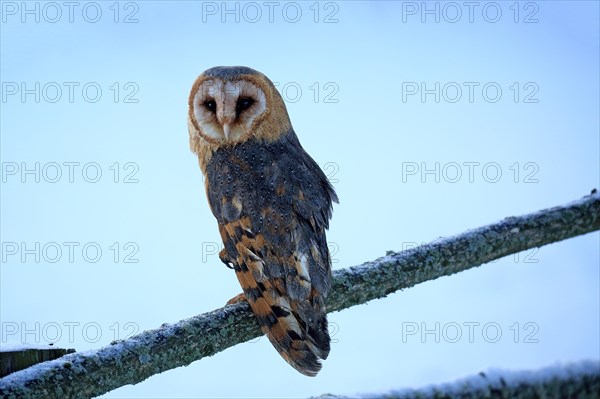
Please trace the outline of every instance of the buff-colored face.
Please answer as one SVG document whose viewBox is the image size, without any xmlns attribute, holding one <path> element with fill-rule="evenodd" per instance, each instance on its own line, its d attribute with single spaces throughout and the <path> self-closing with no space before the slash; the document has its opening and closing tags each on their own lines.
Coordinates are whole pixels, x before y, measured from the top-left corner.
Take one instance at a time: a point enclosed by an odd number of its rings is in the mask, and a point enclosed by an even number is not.
<svg viewBox="0 0 600 399">
<path fill-rule="evenodd" d="M 267 102 L 265 93 L 260 87 L 247 80 L 223 80 L 219 78 L 209 78 L 201 83 L 193 94 L 192 105 L 193 118 L 202 136 L 209 141 L 217 143 L 236 143 L 248 137 L 263 117 L 267 110 Z"/>
</svg>

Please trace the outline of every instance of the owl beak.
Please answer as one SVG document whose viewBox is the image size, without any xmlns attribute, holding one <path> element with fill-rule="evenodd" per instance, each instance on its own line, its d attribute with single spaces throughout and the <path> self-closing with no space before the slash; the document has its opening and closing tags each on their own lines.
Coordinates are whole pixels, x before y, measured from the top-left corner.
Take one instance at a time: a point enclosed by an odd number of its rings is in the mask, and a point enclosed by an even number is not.
<svg viewBox="0 0 600 399">
<path fill-rule="evenodd" d="M 228 123 L 224 123 L 223 126 L 223 132 L 226 140 L 230 139 L 229 138 L 230 132 L 230 124 Z"/>
</svg>

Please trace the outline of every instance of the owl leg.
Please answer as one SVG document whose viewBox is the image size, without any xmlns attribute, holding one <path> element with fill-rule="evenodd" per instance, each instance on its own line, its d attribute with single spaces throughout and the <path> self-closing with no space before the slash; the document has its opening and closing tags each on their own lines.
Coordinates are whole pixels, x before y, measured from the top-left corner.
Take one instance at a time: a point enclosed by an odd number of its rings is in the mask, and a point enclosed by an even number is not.
<svg viewBox="0 0 600 399">
<path fill-rule="evenodd" d="M 219 257 L 220 259 L 228 268 L 233 269 L 234 269 L 233 263 L 229 258 L 226 252 L 225 248 L 223 248 L 219 253 Z"/>
<path fill-rule="evenodd" d="M 232 298 L 227 302 L 227 305 L 232 304 L 238 303 L 247 300 L 244 294 L 245 293 L 241 293 Z"/>
</svg>

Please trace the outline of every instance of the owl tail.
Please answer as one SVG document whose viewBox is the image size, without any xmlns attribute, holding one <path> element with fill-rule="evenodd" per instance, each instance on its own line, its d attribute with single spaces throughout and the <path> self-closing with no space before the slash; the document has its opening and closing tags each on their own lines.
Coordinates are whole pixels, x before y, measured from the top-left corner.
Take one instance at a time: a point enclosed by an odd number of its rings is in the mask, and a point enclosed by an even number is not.
<svg viewBox="0 0 600 399">
<path fill-rule="evenodd" d="M 326 359 L 330 351 L 330 340 L 324 300 L 314 289 L 309 298 L 303 301 L 292 300 L 284 297 L 271 298 L 268 291 L 263 293 L 265 301 L 270 304 L 270 315 L 264 315 L 264 307 L 260 305 L 260 300 L 255 302 L 249 301 L 250 305 L 257 317 L 262 330 L 279 353 L 289 364 L 302 374 L 315 377 L 322 367 L 319 359 Z"/>
</svg>

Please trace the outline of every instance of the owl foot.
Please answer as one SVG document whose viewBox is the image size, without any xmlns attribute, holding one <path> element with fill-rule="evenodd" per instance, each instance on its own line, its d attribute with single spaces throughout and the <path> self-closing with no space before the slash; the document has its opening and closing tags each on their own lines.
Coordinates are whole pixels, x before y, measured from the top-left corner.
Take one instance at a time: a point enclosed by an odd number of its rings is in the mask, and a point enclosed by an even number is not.
<svg viewBox="0 0 600 399">
<path fill-rule="evenodd" d="M 222 249 L 219 253 L 219 257 L 220 259 L 228 268 L 233 269 L 234 269 L 233 263 L 231 261 L 227 255 L 225 249 Z"/>
<path fill-rule="evenodd" d="M 226 304 L 228 305 L 238 303 L 246 300 L 244 293 L 241 293 L 237 295 L 229 300 Z"/>
</svg>

